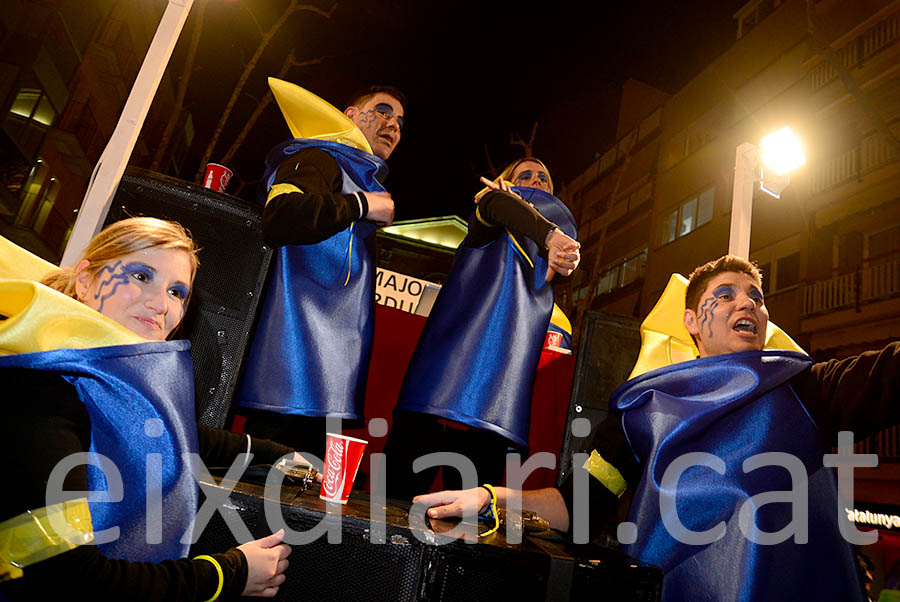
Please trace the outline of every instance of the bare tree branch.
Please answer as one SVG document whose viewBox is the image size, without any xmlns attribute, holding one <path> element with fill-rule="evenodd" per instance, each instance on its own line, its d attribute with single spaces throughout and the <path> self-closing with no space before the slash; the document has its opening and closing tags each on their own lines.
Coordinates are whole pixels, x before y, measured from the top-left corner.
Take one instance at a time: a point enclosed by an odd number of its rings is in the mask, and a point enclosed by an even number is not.
<svg viewBox="0 0 900 602">
<path fill-rule="evenodd" d="M 315 13 L 330 19 L 331 15 L 337 7 L 337 2 L 327 12 L 315 6 L 306 4 L 297 4 L 297 0 L 291 0 L 290 4 L 263 37 L 254 54 L 248 62 L 234 88 L 227 104 L 201 160 L 195 178 L 195 183 L 200 183 L 207 163 L 212 155 L 226 123 L 242 90 L 267 46 L 281 27 L 293 13 L 303 11 Z"/>
<path fill-rule="evenodd" d="M 529 139 L 527 142 L 516 133 L 510 133 L 510 145 L 517 145 L 522 147 L 524 152 L 524 156 L 534 156 L 533 149 L 534 141 L 536 136 L 536 132 L 539 124 L 536 120 L 533 125 Z"/>
<path fill-rule="evenodd" d="M 273 96 L 270 90 L 261 101 L 257 104 L 256 108 L 228 150 L 222 158 L 222 163 L 228 164 L 239 149 L 260 116 L 267 107 L 273 100 Z M 298 62 L 295 57 L 295 51 L 292 49 L 282 65 L 276 77 L 282 79 L 292 67 L 302 67 L 322 63 L 326 58 L 325 56 Z"/>
</svg>

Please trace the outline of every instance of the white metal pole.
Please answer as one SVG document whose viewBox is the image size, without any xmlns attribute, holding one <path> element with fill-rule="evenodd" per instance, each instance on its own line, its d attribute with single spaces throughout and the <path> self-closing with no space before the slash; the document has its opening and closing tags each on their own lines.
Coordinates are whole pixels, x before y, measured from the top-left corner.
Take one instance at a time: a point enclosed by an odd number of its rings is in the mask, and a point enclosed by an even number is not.
<svg viewBox="0 0 900 602">
<path fill-rule="evenodd" d="M 169 0 L 165 11 L 132 88 L 116 127 L 94 170 L 61 262 L 64 267 L 73 266 L 90 240 L 101 228 L 156 92 L 194 0 Z"/>
<path fill-rule="evenodd" d="M 735 165 L 731 220 L 729 242 L 729 254 L 748 259 L 749 254 L 753 194 L 753 190 L 758 153 L 757 147 L 750 143 L 743 143 L 736 148 Z"/>
</svg>

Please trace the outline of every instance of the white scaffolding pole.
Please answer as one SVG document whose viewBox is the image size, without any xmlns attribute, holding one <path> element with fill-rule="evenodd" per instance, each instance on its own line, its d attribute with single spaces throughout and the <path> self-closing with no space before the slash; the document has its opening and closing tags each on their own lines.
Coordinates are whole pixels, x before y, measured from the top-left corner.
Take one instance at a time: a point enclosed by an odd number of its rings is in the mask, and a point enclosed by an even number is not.
<svg viewBox="0 0 900 602">
<path fill-rule="evenodd" d="M 151 104 L 194 0 L 169 0 L 167 6 L 135 81 L 116 127 L 95 168 L 62 259 L 61 265 L 65 267 L 74 265 L 93 236 L 100 231 Z"/>
</svg>

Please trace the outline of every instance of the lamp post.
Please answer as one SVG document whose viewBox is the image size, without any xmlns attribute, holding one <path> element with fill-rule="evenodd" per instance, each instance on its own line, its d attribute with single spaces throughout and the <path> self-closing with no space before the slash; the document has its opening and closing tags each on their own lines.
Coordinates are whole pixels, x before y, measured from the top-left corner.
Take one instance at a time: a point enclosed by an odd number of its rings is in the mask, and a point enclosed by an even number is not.
<svg viewBox="0 0 900 602">
<path fill-rule="evenodd" d="M 760 189 L 776 198 L 780 198 L 780 194 L 790 182 L 789 172 L 805 163 L 805 158 L 799 141 L 790 129 L 786 127 L 763 138 L 758 146 L 751 143 L 742 143 L 736 148 L 735 165 L 729 245 L 729 253 L 749 260 L 749 252 L 754 182 L 760 182 Z M 766 174 L 765 168 L 769 168 L 769 175 Z M 761 173 L 757 177 L 757 169 Z"/>
</svg>

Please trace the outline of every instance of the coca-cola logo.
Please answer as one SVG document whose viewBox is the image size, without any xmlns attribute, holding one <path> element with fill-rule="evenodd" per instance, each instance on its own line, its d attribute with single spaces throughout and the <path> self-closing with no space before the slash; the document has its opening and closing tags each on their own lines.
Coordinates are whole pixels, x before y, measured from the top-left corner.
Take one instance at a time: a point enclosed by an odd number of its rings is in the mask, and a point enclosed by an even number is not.
<svg viewBox="0 0 900 602">
<path fill-rule="evenodd" d="M 322 490 L 324 495 L 329 498 L 335 499 L 339 498 L 343 491 L 345 480 L 345 467 L 344 454 L 346 443 L 343 439 L 333 438 L 329 440 L 328 448 L 326 452 L 326 459 L 325 474 L 323 478 Z"/>
</svg>

